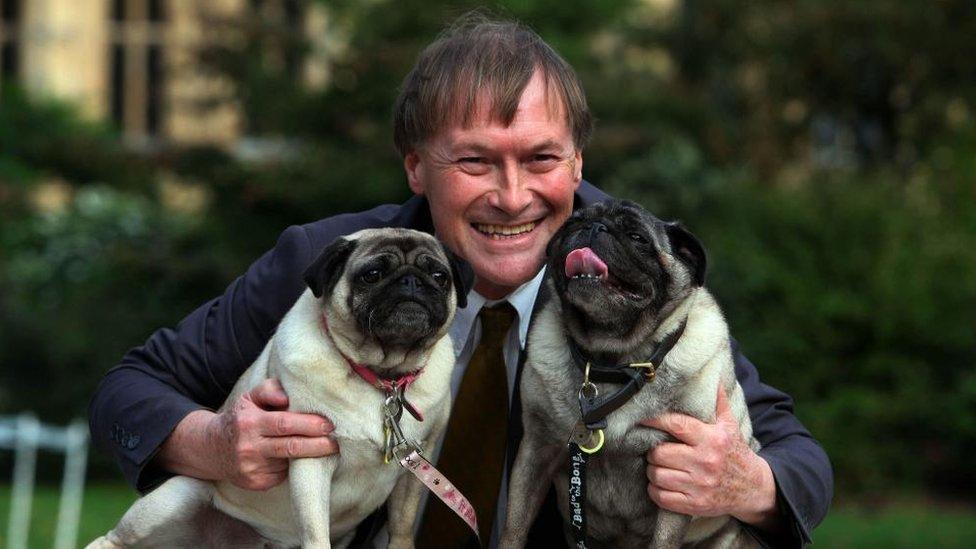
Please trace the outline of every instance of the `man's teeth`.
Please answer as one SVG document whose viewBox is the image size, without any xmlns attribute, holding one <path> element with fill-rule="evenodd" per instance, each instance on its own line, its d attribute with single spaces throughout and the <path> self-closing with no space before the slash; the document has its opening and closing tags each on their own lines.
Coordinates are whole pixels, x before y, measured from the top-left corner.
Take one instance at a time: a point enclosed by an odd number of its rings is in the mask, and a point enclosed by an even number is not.
<svg viewBox="0 0 976 549">
<path fill-rule="evenodd" d="M 579 279 L 598 279 L 602 278 L 598 275 L 594 274 L 577 274 L 570 278 L 574 280 Z"/>
<path fill-rule="evenodd" d="M 518 235 L 533 230 L 536 225 L 535 221 L 523 224 L 511 226 L 483 224 L 474 224 L 475 228 L 480 232 L 489 236 L 495 237 L 510 236 Z"/>
</svg>

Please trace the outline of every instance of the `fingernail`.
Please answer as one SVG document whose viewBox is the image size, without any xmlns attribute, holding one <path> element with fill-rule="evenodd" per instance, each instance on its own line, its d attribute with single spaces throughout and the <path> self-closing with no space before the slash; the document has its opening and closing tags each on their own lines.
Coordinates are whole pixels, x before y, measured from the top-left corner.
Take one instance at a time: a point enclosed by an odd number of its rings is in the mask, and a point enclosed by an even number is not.
<svg viewBox="0 0 976 549">
<path fill-rule="evenodd" d="M 334 425 L 333 425 L 328 421 L 324 421 L 322 424 L 322 429 L 323 433 L 327 434 L 333 431 L 334 429 Z"/>
</svg>

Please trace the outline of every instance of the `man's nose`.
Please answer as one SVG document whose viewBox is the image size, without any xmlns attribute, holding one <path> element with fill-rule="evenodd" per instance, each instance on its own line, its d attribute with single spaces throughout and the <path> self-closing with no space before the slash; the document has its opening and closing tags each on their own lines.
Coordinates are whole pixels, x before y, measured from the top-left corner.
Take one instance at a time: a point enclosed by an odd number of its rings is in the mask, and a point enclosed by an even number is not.
<svg viewBox="0 0 976 549">
<path fill-rule="evenodd" d="M 521 168 L 516 161 L 503 167 L 498 173 L 497 187 L 488 200 L 491 205 L 511 215 L 517 215 L 528 208 L 532 204 L 533 196 L 527 185 L 528 178 L 521 172 Z"/>
</svg>

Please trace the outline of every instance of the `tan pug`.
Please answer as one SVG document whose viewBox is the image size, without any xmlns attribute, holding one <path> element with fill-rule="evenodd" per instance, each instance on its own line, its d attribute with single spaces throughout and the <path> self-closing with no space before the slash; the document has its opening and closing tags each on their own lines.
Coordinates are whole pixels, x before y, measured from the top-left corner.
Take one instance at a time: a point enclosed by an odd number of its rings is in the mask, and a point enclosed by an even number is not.
<svg viewBox="0 0 976 549">
<path fill-rule="evenodd" d="M 511 477 L 503 547 L 521 547 L 552 481 L 555 485 L 570 545 L 577 546 L 573 536 L 581 515 L 570 507 L 568 440 L 580 427 L 582 405 L 579 392 L 584 382 L 585 363 L 590 362 L 594 379 L 597 365 L 612 371 L 634 370 L 625 383 L 596 381 L 583 395 L 599 392 L 593 403 L 633 387 L 605 417 L 602 449 L 590 455 L 586 473 L 585 514 L 589 547 L 644 547 L 669 548 L 700 542 L 706 547 L 758 546 L 732 517 L 694 518 L 658 509 L 646 495 L 646 451 L 668 438 L 667 433 L 638 425 L 639 420 L 675 411 L 712 423 L 719 386 L 725 391 L 744 438 L 757 449 L 742 391 L 735 378 L 728 329 L 717 303 L 704 287 L 705 252 L 696 238 L 676 223 L 664 223 L 629 201 L 608 201 L 576 212 L 549 243 L 546 281 L 529 335 L 526 361 L 521 380 L 524 432 Z M 585 428 L 577 439 L 590 450 L 598 446 L 598 433 Z M 661 361 L 648 367 L 649 356 Z"/>
<path fill-rule="evenodd" d="M 439 439 L 447 421 L 451 403 L 449 381 L 455 358 L 447 333 L 456 309 L 464 300 L 456 264 L 432 236 L 407 229 L 367 229 L 333 241 L 304 274 L 309 287 L 280 322 L 278 329 L 254 364 L 244 373 L 225 402 L 231 402 L 268 378 L 277 378 L 288 395 L 291 411 L 324 415 L 332 420 L 341 453 L 327 457 L 291 460 L 287 482 L 264 492 L 245 490 L 226 481 L 210 482 L 177 475 L 133 504 L 114 530 L 91 543 L 88 548 L 149 547 L 287 547 L 322 548 L 347 546 L 357 525 L 389 499 L 390 547 L 412 547 L 413 524 L 423 486 L 395 462 L 385 463 L 384 410 L 386 394 L 353 372 L 350 361 L 366 366 L 377 377 L 390 380 L 420 372 L 404 395 L 424 416 L 422 423 L 403 413 L 401 425 L 406 438 L 430 444 Z"/>
</svg>

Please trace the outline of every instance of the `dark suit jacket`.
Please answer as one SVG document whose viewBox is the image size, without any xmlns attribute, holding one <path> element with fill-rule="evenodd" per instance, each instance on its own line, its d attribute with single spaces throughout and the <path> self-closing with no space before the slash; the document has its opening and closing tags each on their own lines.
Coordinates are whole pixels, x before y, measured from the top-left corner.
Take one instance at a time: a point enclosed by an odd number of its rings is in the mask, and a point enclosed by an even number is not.
<svg viewBox="0 0 976 549">
<path fill-rule="evenodd" d="M 97 446 L 114 454 L 128 482 L 144 493 L 172 475 L 154 466 L 153 457 L 172 430 L 190 412 L 201 408 L 218 409 L 244 370 L 256 359 L 283 317 L 304 289 L 302 272 L 326 245 L 337 237 L 370 227 L 406 227 L 434 232 L 426 200 L 416 196 L 401 205 L 385 205 L 357 214 L 344 214 L 284 230 L 275 247 L 256 260 L 243 275 L 230 284 L 224 294 L 194 310 L 175 327 L 157 330 L 143 346 L 134 348 L 101 381 L 89 406 L 90 433 Z M 760 454 L 769 463 L 776 480 L 781 511 L 791 525 L 790 540 L 762 540 L 774 546 L 797 546 L 810 542 L 809 531 L 825 517 L 833 493 L 832 471 L 826 454 L 794 415 L 791 397 L 760 382 L 756 369 L 734 346 L 737 377 L 744 390 L 756 438 L 763 444 Z M 603 192 L 584 181 L 576 194 L 576 207 L 609 198 Z M 514 455 L 521 424 L 513 425 L 510 455 Z M 561 539 L 561 534 L 550 532 L 549 540 Z"/>
</svg>

